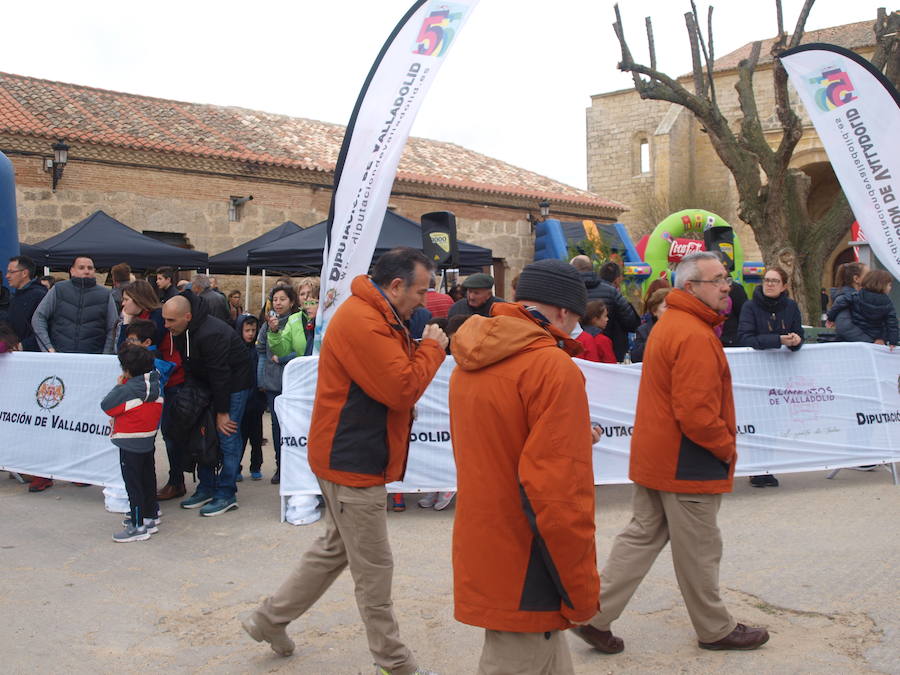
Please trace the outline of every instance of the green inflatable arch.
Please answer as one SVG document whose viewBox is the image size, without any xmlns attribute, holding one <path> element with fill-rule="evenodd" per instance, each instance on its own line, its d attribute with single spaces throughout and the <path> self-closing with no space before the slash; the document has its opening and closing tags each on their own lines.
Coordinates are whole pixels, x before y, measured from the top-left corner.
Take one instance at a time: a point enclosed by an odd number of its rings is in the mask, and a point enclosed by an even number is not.
<svg viewBox="0 0 900 675">
<path fill-rule="evenodd" d="M 743 284 L 743 250 L 739 239 L 730 224 L 715 213 L 699 209 L 687 209 L 671 214 L 659 223 L 649 237 L 643 258 L 651 267 L 652 273 L 643 286 L 645 291 L 651 282 L 663 276 L 672 281 L 668 258 L 671 245 L 677 238 L 693 238 L 703 242 L 704 238 L 714 240 L 713 246 L 726 254 L 734 263 L 731 275 L 737 283 Z"/>
</svg>

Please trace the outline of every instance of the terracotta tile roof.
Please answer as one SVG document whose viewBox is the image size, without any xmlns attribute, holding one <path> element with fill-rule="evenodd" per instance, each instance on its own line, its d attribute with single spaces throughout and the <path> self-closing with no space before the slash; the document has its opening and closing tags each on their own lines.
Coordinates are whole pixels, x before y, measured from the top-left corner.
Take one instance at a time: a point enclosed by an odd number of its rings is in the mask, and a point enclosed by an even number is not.
<svg viewBox="0 0 900 675">
<path fill-rule="evenodd" d="M 875 40 L 873 28 L 875 21 L 871 20 L 814 30 L 805 33 L 802 40 L 803 44 L 818 42 L 831 44 L 854 50 L 874 46 Z M 740 61 L 749 57 L 754 43 L 750 42 L 736 50 L 715 60 L 714 65 L 714 71 L 736 69 Z M 762 41 L 759 63 L 763 64 L 772 63 L 771 48 L 776 38 L 772 37 Z M 785 25 L 786 30 L 793 31 L 793 26 Z"/>
<path fill-rule="evenodd" d="M 334 170 L 344 134 L 345 126 L 240 108 L 171 101 L 10 74 L 0 73 L 0 132 L 39 136 L 55 139 L 169 153 L 252 162 L 326 172 Z M 450 143 L 411 137 L 399 166 L 398 178 L 405 181 L 508 195 L 529 196 L 624 211 L 621 204 Z"/>
</svg>

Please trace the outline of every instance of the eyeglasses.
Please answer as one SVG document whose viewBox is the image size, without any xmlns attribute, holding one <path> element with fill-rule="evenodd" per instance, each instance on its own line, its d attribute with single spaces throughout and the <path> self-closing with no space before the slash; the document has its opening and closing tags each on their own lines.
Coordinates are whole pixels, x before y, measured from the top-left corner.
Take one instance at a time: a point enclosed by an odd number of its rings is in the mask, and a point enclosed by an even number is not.
<svg viewBox="0 0 900 675">
<path fill-rule="evenodd" d="M 763 281 L 764 284 L 774 285 L 783 283 L 783 281 L 779 278 L 764 278 Z"/>
<path fill-rule="evenodd" d="M 733 284 L 733 280 L 729 275 L 728 277 L 711 279 L 712 280 L 692 279 L 687 280 L 695 283 L 710 283 L 720 287 L 729 287 Z"/>
<path fill-rule="evenodd" d="M 9 269 L 7 270 L 7 274 L 12 274 L 20 272 L 25 272 L 26 270 L 25 268 L 21 268 L 19 269 Z"/>
<path fill-rule="evenodd" d="M 307 300 L 302 302 L 303 306 L 309 307 L 310 306 L 314 306 L 319 304 L 319 300 Z"/>
</svg>

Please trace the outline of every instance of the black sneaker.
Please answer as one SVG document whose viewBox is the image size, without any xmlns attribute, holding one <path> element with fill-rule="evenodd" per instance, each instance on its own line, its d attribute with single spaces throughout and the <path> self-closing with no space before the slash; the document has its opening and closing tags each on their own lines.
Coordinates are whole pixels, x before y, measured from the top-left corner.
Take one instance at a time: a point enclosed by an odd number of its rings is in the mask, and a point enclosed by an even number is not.
<svg viewBox="0 0 900 675">
<path fill-rule="evenodd" d="M 274 474 L 271 479 L 271 484 L 280 484 L 280 469 L 274 473 Z"/>
</svg>

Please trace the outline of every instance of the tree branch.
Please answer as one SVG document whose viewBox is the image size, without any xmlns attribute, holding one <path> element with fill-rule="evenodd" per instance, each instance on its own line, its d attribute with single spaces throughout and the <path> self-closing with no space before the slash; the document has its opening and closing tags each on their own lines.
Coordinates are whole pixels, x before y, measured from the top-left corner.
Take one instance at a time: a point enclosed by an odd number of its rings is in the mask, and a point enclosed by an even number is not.
<svg viewBox="0 0 900 675">
<path fill-rule="evenodd" d="M 895 87 L 900 87 L 900 11 L 895 11 L 888 15 L 883 8 L 878 11 L 877 20 L 873 27 L 876 40 L 876 50 L 871 60 L 874 66 L 883 72 Z"/>
<path fill-rule="evenodd" d="M 695 93 L 699 96 L 706 97 L 707 93 L 706 81 L 703 72 L 703 66 L 700 55 L 700 40 L 699 29 L 694 19 L 694 15 L 688 11 L 684 16 L 689 38 L 692 60 L 692 73 Z"/>
<path fill-rule="evenodd" d="M 645 23 L 647 35 L 651 69 L 656 70 L 656 60 L 655 43 L 653 33 L 652 22 L 651 17 L 647 16 L 645 19 Z"/>
<path fill-rule="evenodd" d="M 805 0 L 804 4 L 799 16 L 792 36 L 791 37 L 788 47 L 792 48 L 800 45 L 805 29 L 805 25 L 815 0 Z"/>
<path fill-rule="evenodd" d="M 710 90 L 710 97 L 713 105 L 717 105 L 715 81 L 714 80 L 714 41 L 712 24 L 713 12 L 713 6 L 708 6 L 708 35 L 709 49 L 707 63 L 707 71 Z"/>
<path fill-rule="evenodd" d="M 756 157 L 767 176 L 771 177 L 775 170 L 773 162 L 774 155 L 765 137 L 760 120 L 753 85 L 753 76 L 761 53 L 761 41 L 753 42 L 749 58 L 741 61 L 738 66 L 738 81 L 735 86 L 742 115 L 741 126 L 739 141 L 744 150 L 751 153 Z"/>
</svg>

